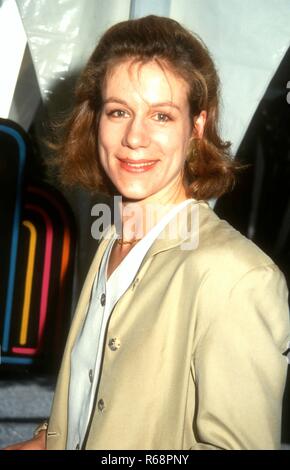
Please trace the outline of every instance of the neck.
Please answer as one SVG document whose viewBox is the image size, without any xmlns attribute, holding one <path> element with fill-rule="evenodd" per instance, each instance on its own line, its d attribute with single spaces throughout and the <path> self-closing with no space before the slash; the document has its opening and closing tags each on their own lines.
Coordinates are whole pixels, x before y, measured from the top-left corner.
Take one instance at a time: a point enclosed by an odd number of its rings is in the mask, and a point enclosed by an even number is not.
<svg viewBox="0 0 290 470">
<path fill-rule="evenodd" d="M 129 246 L 141 239 L 149 232 L 170 209 L 184 201 L 190 197 L 180 180 L 143 200 L 135 201 L 122 201 L 119 207 L 122 230 L 121 239 L 119 243 L 125 245 Z"/>
</svg>

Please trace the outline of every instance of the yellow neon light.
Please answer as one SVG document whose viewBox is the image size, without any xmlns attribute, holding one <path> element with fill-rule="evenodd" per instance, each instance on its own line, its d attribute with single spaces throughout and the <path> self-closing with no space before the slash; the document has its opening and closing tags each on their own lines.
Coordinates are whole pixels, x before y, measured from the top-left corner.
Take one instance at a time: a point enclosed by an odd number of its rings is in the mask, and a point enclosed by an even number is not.
<svg viewBox="0 0 290 470">
<path fill-rule="evenodd" d="M 35 256 L 37 237 L 37 233 L 34 225 L 30 221 L 26 220 L 21 223 L 28 229 L 30 233 L 29 248 L 25 282 L 24 300 L 23 305 L 21 326 L 20 333 L 20 345 L 24 345 L 27 343 L 28 327 L 30 308 L 31 301 L 32 285 L 34 268 L 35 260 Z"/>
</svg>

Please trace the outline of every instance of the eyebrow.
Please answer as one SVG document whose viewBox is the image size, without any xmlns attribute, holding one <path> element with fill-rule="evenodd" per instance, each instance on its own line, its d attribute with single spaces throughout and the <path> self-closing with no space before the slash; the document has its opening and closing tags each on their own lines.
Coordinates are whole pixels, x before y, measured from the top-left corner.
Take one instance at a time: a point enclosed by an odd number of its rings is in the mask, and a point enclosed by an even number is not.
<svg viewBox="0 0 290 470">
<path fill-rule="evenodd" d="M 175 104 L 171 102 L 162 102 L 158 103 L 154 103 L 150 104 L 150 108 L 160 107 L 167 106 L 176 108 L 179 112 L 180 111 L 180 107 Z M 121 99 L 113 97 L 111 97 L 103 101 L 103 104 L 112 103 L 119 103 L 126 106 L 130 107 L 127 102 Z"/>
</svg>

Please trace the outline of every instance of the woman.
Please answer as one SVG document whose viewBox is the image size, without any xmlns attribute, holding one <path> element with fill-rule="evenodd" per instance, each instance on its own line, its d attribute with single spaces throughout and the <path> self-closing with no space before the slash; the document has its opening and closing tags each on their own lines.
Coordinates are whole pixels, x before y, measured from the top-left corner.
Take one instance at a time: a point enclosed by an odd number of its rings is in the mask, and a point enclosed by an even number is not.
<svg viewBox="0 0 290 470">
<path fill-rule="evenodd" d="M 283 276 L 269 257 L 227 223 L 217 217 L 205 200 L 219 196 L 232 187 L 236 166 L 229 156 L 229 144 L 222 141 L 218 134 L 218 76 L 207 49 L 199 39 L 171 19 L 150 16 L 120 23 L 109 29 L 101 39 L 81 77 L 76 94 L 76 106 L 67 126 L 67 131 L 61 150 L 61 176 L 66 183 L 81 183 L 87 188 L 121 196 L 120 212 L 121 230 L 112 225 L 104 234 L 84 285 L 67 342 L 56 390 L 48 429 L 40 431 L 34 440 L 23 446 L 57 449 L 272 449 L 280 447 L 281 407 L 287 367 L 285 352 L 289 338 L 287 290 Z"/>
</svg>

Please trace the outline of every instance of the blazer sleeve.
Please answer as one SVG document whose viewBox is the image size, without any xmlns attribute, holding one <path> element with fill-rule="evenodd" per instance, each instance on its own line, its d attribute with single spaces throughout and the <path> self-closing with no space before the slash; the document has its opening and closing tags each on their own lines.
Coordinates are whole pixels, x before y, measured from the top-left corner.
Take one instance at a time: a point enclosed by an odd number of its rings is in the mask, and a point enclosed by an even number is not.
<svg viewBox="0 0 290 470">
<path fill-rule="evenodd" d="M 194 363 L 196 386 L 196 406 L 194 429 L 197 443 L 193 445 L 192 450 L 211 449 L 280 449 L 282 403 L 287 371 L 287 358 L 283 355 L 289 341 L 289 311 L 287 299 L 288 293 L 284 277 L 275 264 L 265 266 L 256 268 L 248 272 L 233 286 L 220 304 L 215 305 L 214 319 L 199 343 L 194 356 Z"/>
</svg>

